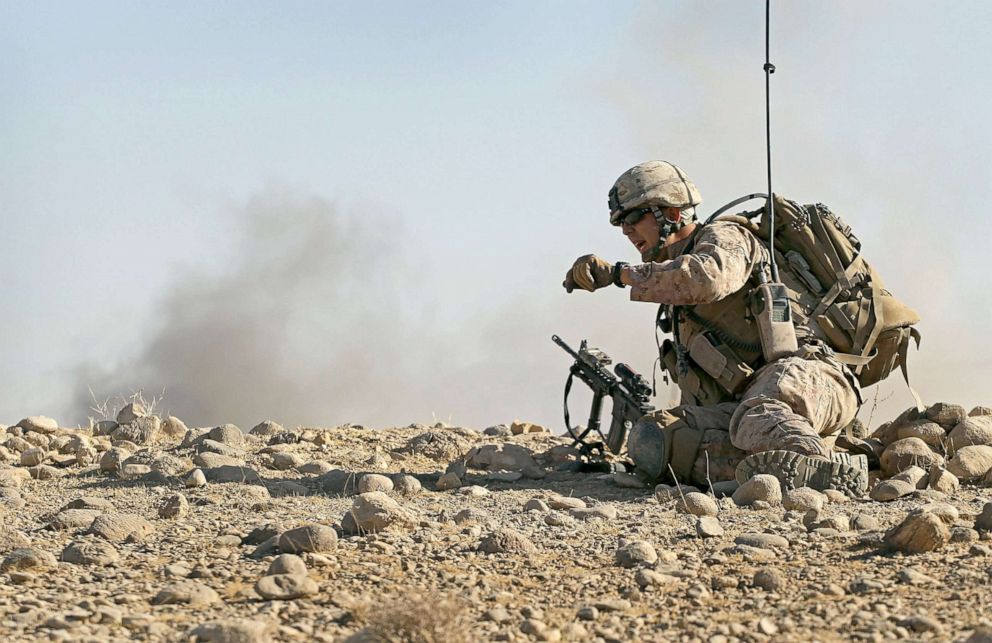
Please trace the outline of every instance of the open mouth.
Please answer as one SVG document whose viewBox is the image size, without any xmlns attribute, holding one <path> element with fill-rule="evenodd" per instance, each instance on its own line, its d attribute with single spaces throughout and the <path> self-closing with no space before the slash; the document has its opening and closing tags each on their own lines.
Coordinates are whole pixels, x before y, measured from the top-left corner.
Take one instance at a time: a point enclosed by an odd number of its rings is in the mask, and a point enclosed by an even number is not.
<svg viewBox="0 0 992 643">
<path fill-rule="evenodd" d="M 639 252 L 643 252 L 648 244 L 644 241 L 642 240 L 632 241 L 635 247 Z"/>
</svg>

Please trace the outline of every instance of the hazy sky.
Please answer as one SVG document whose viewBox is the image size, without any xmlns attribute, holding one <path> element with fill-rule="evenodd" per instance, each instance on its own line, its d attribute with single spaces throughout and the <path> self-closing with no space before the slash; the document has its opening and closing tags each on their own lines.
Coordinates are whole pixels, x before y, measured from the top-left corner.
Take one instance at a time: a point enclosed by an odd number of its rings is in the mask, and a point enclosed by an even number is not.
<svg viewBox="0 0 992 643">
<path fill-rule="evenodd" d="M 654 359 L 653 306 L 627 302 L 625 291 L 563 294 L 560 279 L 575 257 L 592 251 L 611 260 L 636 260 L 636 253 L 607 221 L 606 192 L 620 172 L 641 161 L 657 157 L 681 164 L 702 190 L 704 215 L 737 195 L 764 189 L 763 1 L 700 2 L 156 3 L 0 2 L 0 219 L 6 242 L 0 269 L 5 314 L 0 352 L 0 422 L 43 412 L 70 424 L 84 420 L 89 387 L 100 398 L 141 388 L 164 395 L 163 406 L 194 424 L 253 423 L 267 417 L 290 424 L 397 423 L 443 419 L 478 427 L 522 417 L 560 427 L 561 388 L 570 362 L 548 339 L 555 332 L 576 344 L 582 336 L 646 372 Z M 801 201 L 828 203 L 852 225 L 890 288 L 922 313 L 924 344 L 910 364 L 925 399 L 992 404 L 988 381 L 991 282 L 986 257 L 992 226 L 985 212 L 992 202 L 992 49 L 987 32 L 992 6 L 988 2 L 779 2 L 773 3 L 773 130 L 776 191 Z M 895 380 L 881 387 L 894 410 L 911 400 Z"/>
</svg>

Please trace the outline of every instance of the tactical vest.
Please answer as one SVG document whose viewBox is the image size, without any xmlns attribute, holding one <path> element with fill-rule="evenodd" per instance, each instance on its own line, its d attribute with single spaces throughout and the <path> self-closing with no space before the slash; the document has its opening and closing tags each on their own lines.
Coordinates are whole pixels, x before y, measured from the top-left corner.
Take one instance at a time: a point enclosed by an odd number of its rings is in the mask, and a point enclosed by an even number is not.
<svg viewBox="0 0 992 643">
<path fill-rule="evenodd" d="M 851 378 L 864 387 L 876 384 L 899 366 L 908 385 L 907 354 L 911 339 L 919 344 L 920 335 L 913 325 L 920 321 L 917 313 L 886 291 L 879 276 L 860 254 L 861 244 L 844 222 L 824 205 L 801 205 L 776 196 L 775 250 L 780 280 L 787 287 L 801 354 L 817 354 L 846 364 Z M 764 365 L 757 325 L 752 315 L 751 297 L 759 276 L 753 273 L 743 288 L 718 302 L 692 306 L 661 306 L 657 322 L 662 331 L 674 335 L 659 347 L 661 365 L 682 391 L 682 404 L 707 405 L 739 400 L 755 371 Z M 765 208 L 757 211 L 716 219 L 742 226 L 757 238 L 768 256 L 769 223 Z M 704 226 L 699 226 L 681 254 L 689 254 Z M 918 395 L 910 388 L 919 405 L 923 406 Z"/>
</svg>

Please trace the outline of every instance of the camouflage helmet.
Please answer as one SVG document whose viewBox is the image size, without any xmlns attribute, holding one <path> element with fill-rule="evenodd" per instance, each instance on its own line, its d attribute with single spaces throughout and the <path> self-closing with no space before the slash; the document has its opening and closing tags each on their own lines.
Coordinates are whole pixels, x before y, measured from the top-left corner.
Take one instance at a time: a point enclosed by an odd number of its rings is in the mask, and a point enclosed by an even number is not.
<svg viewBox="0 0 992 643">
<path fill-rule="evenodd" d="M 637 165 L 623 173 L 616 181 L 610 191 L 608 199 L 611 225 L 620 225 L 623 214 L 629 211 L 644 208 L 676 207 L 682 209 L 691 208 L 701 203 L 701 197 L 697 188 L 681 168 L 667 161 L 648 161 Z"/>
</svg>

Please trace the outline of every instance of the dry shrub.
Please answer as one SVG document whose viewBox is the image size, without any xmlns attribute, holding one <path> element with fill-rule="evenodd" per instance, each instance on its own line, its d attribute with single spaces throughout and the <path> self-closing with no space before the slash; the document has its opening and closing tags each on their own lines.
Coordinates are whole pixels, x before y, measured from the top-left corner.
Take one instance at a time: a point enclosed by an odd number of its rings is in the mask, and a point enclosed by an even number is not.
<svg viewBox="0 0 992 643">
<path fill-rule="evenodd" d="M 348 640 L 371 643 L 470 643 L 471 639 L 468 627 L 465 605 L 455 596 L 431 595 L 416 595 L 368 611 L 360 610 L 366 618 L 366 627 Z M 359 616 L 354 609 L 353 614 Z"/>
</svg>

